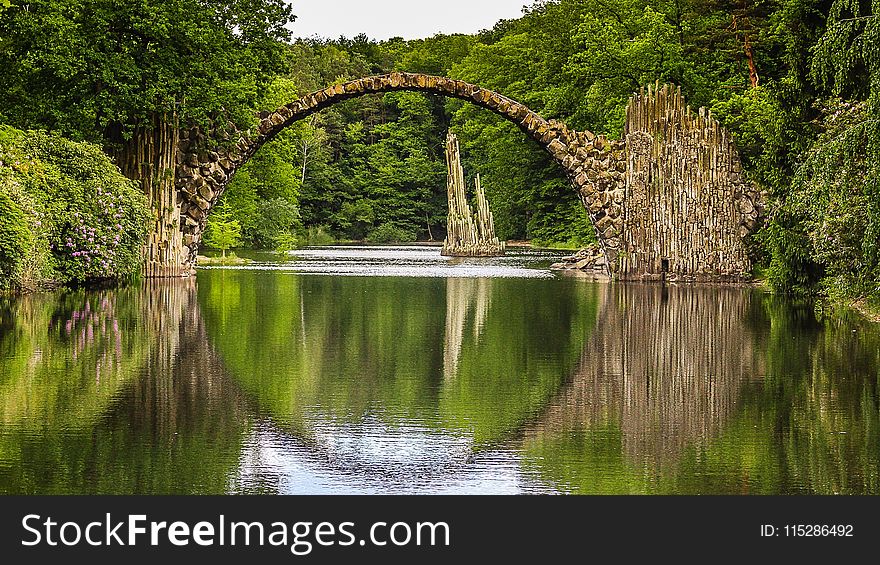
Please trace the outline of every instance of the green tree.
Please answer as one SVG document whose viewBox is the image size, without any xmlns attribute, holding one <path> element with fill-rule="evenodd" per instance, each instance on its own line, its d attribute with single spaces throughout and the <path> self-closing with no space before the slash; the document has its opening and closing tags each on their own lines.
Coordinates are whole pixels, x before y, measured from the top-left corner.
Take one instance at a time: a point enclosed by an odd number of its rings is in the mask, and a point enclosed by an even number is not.
<svg viewBox="0 0 880 565">
<path fill-rule="evenodd" d="M 111 0 L 36 0 L 25 3 L 15 2 L 0 21 L 0 62 L 5 70 L 0 79 L 3 115 L 22 127 L 50 127 L 68 135 L 103 143 L 128 141 L 139 127 L 151 128 L 156 118 L 176 116 L 185 124 L 191 121 L 204 123 L 221 112 L 242 124 L 251 124 L 253 103 L 260 89 L 283 67 L 285 48 L 281 42 L 290 36 L 285 26 L 293 20 L 290 5 L 282 0 L 225 0 L 207 3 L 196 0 L 148 0 L 122 3 Z"/>
<path fill-rule="evenodd" d="M 279 198 L 263 201 L 258 208 L 256 219 L 250 227 L 249 240 L 253 246 L 264 249 L 277 249 L 284 242 L 290 242 L 289 236 L 300 230 L 300 216 L 298 207 L 287 199 Z"/>
<path fill-rule="evenodd" d="M 446 105 L 452 113 L 451 121 L 462 142 L 462 151 L 466 170 L 480 172 L 487 188 L 487 196 L 492 204 L 499 236 L 503 239 L 531 239 L 546 243 L 568 241 L 584 243 L 593 239 L 593 231 L 563 171 L 539 145 L 525 137 L 515 125 L 475 106 L 457 101 L 451 101 Z M 518 100 L 548 118 L 565 117 L 554 113 L 547 105 L 552 97 L 552 85 L 542 81 L 544 76 L 551 76 L 545 56 L 552 51 L 553 40 L 526 32 L 511 33 L 492 43 L 475 45 L 468 56 L 451 70 L 452 76 L 499 91 Z"/>
<path fill-rule="evenodd" d="M 223 0 L 215 2 L 196 0 L 144 0 L 132 3 L 110 0 L 36 0 L 11 6 L 0 20 L 0 66 L 5 69 L 0 78 L 0 116 L 23 129 L 48 128 L 73 138 L 95 141 L 111 153 L 127 177 L 139 181 L 153 208 L 160 230 L 179 221 L 173 207 L 161 206 L 175 190 L 176 129 L 197 125 L 228 129 L 230 120 L 242 128 L 255 124 L 254 103 L 259 93 L 284 66 L 289 31 L 285 26 L 293 20 L 290 5 L 283 0 Z M 146 261 L 162 261 L 152 247 Z"/>
<path fill-rule="evenodd" d="M 821 133 L 794 177 L 791 197 L 787 203 L 790 212 L 798 217 L 808 240 L 811 259 L 820 265 L 828 278 L 822 283 L 828 292 L 852 296 L 871 296 L 880 300 L 880 117 L 880 17 L 878 4 L 846 0 L 834 0 L 829 11 L 826 29 L 813 49 L 811 77 L 827 97 L 814 104 L 820 114 L 816 124 Z"/>
<path fill-rule="evenodd" d="M 241 233 L 241 227 L 238 221 L 231 218 L 231 215 L 228 210 L 223 209 L 214 211 L 208 221 L 207 227 L 204 237 L 204 242 L 209 246 L 221 250 L 223 259 L 225 258 L 227 250 L 238 245 L 240 241 Z"/>
<path fill-rule="evenodd" d="M 292 125 L 261 149 L 236 175 L 221 199 L 221 205 L 227 205 L 242 227 L 243 244 L 253 247 L 277 247 L 276 233 L 267 238 L 264 202 L 285 200 L 284 208 L 301 209 L 305 224 L 313 226 L 325 223 L 329 214 L 339 209 L 334 196 L 339 164 L 332 162 L 334 149 L 344 128 L 343 108 L 334 107 Z M 290 66 L 284 75 L 275 79 L 262 90 L 255 105 L 262 109 L 273 109 L 329 84 L 368 74 L 359 57 L 334 44 L 315 41 L 299 41 L 288 47 Z M 285 247 L 292 240 L 285 235 Z M 298 211 L 295 226 L 300 227 Z"/>
</svg>

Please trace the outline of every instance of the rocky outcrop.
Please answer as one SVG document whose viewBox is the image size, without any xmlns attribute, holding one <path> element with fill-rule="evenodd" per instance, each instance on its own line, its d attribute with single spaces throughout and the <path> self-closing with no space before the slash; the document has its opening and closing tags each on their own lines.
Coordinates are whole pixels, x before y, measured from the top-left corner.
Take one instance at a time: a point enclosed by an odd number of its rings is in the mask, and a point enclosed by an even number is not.
<svg viewBox="0 0 880 565">
<path fill-rule="evenodd" d="M 487 257 L 503 255 L 505 251 L 505 244 L 495 236 L 494 220 L 487 201 L 478 174 L 475 180 L 475 192 L 477 203 L 476 213 L 473 213 L 466 197 L 466 183 L 460 159 L 459 143 L 455 135 L 449 131 L 446 144 L 448 213 L 447 218 L 447 235 L 444 241 L 441 254 L 445 256 L 458 256 Z"/>
<path fill-rule="evenodd" d="M 598 244 L 594 244 L 580 250 L 576 254 L 565 257 L 559 262 L 552 264 L 550 268 L 556 270 L 575 272 L 599 280 L 608 280 L 608 274 L 607 261 L 605 255 Z"/>
</svg>

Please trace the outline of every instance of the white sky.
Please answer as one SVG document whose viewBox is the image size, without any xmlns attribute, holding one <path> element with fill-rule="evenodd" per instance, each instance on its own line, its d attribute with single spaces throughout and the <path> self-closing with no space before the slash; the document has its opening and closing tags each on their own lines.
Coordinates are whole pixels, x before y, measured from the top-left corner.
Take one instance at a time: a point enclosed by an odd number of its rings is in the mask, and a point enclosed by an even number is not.
<svg viewBox="0 0 880 565">
<path fill-rule="evenodd" d="M 522 15 L 522 6 L 532 4 L 531 0 L 290 0 L 297 19 L 290 27 L 294 37 L 310 37 L 316 35 L 334 40 L 343 35 L 350 38 L 362 32 L 373 39 L 382 40 L 398 36 L 408 39 L 418 39 L 432 36 L 438 33 L 473 33 L 493 27 L 498 20 L 517 18 Z"/>
</svg>

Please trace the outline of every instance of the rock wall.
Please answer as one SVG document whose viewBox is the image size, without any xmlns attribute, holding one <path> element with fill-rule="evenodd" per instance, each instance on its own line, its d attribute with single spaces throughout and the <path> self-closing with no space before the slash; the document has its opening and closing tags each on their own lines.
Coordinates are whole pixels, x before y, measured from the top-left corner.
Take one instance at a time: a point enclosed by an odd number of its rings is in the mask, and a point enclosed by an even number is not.
<svg viewBox="0 0 880 565">
<path fill-rule="evenodd" d="M 193 267 L 188 251 L 183 244 L 184 235 L 180 225 L 181 219 L 180 203 L 175 182 L 176 149 L 179 145 L 179 130 L 176 116 L 154 115 L 150 124 L 136 128 L 130 141 L 115 151 L 113 156 L 122 173 L 128 178 L 136 180 L 147 197 L 150 211 L 149 232 L 144 247 L 144 274 L 146 278 L 183 277 L 190 275 Z"/>
<path fill-rule="evenodd" d="M 756 225 L 762 206 L 760 195 L 743 179 L 740 159 L 729 133 L 702 108 L 695 114 L 684 103 L 680 88 L 658 85 L 632 97 L 628 106 L 625 130 L 627 161 L 624 226 L 619 272 L 620 279 L 687 281 L 716 280 L 743 280 L 749 277 L 752 266 L 743 239 Z"/>
<path fill-rule="evenodd" d="M 610 140 L 604 136 L 597 136 L 588 131 L 580 132 L 566 132 L 562 136 L 567 140 L 562 161 L 576 190 L 595 228 L 598 239 L 598 248 L 601 252 L 596 261 L 590 264 L 590 269 L 601 271 L 608 275 L 617 275 L 618 258 L 621 251 L 624 222 L 626 175 L 626 146 L 623 140 Z"/>
<path fill-rule="evenodd" d="M 194 266 L 209 212 L 217 202 L 237 169 L 250 157 L 248 133 L 238 131 L 231 123 L 223 130 L 216 129 L 209 137 L 201 129 L 195 128 L 181 132 L 176 159 L 176 200 L 179 207 L 182 253 L 189 265 Z"/>
</svg>

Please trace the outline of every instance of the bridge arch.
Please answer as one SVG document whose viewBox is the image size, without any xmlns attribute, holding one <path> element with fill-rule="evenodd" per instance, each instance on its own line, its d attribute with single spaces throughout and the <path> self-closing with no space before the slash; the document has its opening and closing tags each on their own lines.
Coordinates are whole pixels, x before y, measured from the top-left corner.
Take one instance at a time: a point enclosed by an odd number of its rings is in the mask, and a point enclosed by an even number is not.
<svg viewBox="0 0 880 565">
<path fill-rule="evenodd" d="M 369 94 L 396 91 L 415 91 L 437 94 L 464 100 L 486 109 L 514 123 L 528 136 L 537 142 L 563 167 L 586 208 L 598 235 L 608 275 L 614 264 L 623 221 L 622 207 L 626 165 L 624 141 L 612 141 L 588 132 L 575 132 L 557 120 L 547 120 L 521 103 L 494 91 L 464 81 L 431 75 L 396 72 L 388 74 L 357 79 L 314 92 L 270 112 L 261 112 L 259 125 L 253 130 L 232 132 L 223 141 L 196 129 L 182 132 L 177 154 L 176 181 L 177 198 L 173 200 L 179 208 L 179 252 L 170 253 L 179 265 L 170 270 L 190 271 L 194 265 L 208 215 L 237 170 L 266 143 L 292 124 L 341 101 Z"/>
</svg>

